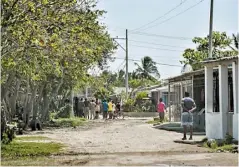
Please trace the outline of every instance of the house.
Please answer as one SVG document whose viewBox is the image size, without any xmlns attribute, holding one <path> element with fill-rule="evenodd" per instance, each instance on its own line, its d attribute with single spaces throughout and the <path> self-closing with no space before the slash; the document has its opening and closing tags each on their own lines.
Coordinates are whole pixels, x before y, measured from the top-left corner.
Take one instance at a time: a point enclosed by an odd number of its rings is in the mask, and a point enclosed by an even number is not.
<svg viewBox="0 0 239 167">
<path fill-rule="evenodd" d="M 238 92 L 238 86 L 239 82 L 238 71 L 238 56 L 234 57 L 227 57 L 216 59 L 207 60 L 203 62 L 204 66 L 205 74 L 205 106 L 206 128 L 206 134 L 207 138 L 212 139 L 221 139 L 225 138 L 226 134 L 230 134 L 238 141 L 238 114 L 239 110 L 238 103 L 239 105 Z M 216 81 L 214 78 L 214 69 L 216 66 L 218 75 Z"/>
<path fill-rule="evenodd" d="M 189 92 L 190 95 L 195 101 L 197 108 L 194 112 L 194 120 L 193 118 L 194 124 L 194 128 L 204 131 L 205 129 L 205 120 L 204 107 L 205 109 L 204 92 L 205 88 L 204 87 L 204 71 L 202 68 L 201 70 L 191 71 L 185 72 L 180 75 L 168 78 L 167 80 L 168 84 L 167 97 L 167 103 L 166 103 L 169 108 L 169 120 L 175 122 L 180 122 L 181 120 L 181 101 L 184 96 L 184 92 Z"/>
</svg>

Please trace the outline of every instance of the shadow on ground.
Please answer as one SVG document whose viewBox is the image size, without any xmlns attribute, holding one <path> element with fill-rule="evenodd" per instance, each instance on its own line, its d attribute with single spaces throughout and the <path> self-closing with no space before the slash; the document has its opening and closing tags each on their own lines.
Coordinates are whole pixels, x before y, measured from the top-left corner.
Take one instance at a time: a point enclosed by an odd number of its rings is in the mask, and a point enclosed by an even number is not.
<svg viewBox="0 0 239 167">
<path fill-rule="evenodd" d="M 153 128 L 162 130 L 171 131 L 179 133 L 183 133 L 183 128 L 179 122 L 174 122 L 172 123 L 165 123 L 158 125 L 154 125 Z M 204 136 L 206 135 L 205 131 L 195 128 L 193 130 L 193 135 L 196 136 Z"/>
</svg>

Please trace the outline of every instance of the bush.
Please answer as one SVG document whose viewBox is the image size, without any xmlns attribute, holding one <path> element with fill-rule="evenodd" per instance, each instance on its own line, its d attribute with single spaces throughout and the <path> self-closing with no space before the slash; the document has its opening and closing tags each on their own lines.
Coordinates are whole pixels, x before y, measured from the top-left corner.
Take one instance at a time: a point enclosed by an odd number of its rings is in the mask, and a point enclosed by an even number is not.
<svg viewBox="0 0 239 167">
<path fill-rule="evenodd" d="M 72 107 L 70 104 L 67 104 L 63 107 L 62 107 L 58 113 L 57 112 L 55 116 L 56 120 L 58 118 L 70 118 L 71 117 L 71 113 Z"/>
<path fill-rule="evenodd" d="M 54 121 L 56 126 L 61 127 L 76 127 L 82 125 L 86 122 L 86 119 L 84 118 L 62 118 L 53 120 Z"/>
<path fill-rule="evenodd" d="M 144 98 L 148 97 L 148 93 L 146 92 L 138 92 L 136 95 L 136 100 L 140 100 Z"/>
<path fill-rule="evenodd" d="M 5 131 L 6 132 L 3 132 L 1 140 L 2 145 L 3 144 L 10 144 L 8 143 L 12 142 L 12 140 L 16 137 L 15 133 L 17 128 L 15 127 L 17 126 L 11 125 L 7 125 Z"/>
</svg>

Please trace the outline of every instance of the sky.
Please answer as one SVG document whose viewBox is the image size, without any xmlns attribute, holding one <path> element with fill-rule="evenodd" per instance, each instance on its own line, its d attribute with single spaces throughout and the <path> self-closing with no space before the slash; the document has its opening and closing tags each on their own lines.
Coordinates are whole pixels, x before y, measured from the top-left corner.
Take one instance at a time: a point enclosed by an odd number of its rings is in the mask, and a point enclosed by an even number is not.
<svg viewBox="0 0 239 167">
<path fill-rule="evenodd" d="M 192 41 L 192 37 L 204 37 L 208 35 L 209 31 L 209 22 L 210 0 L 99 0 L 98 8 L 108 12 L 99 20 L 106 25 L 112 38 L 116 37 L 125 38 L 125 32 L 128 28 L 129 63 L 129 72 L 133 71 L 136 67 L 134 63 L 139 61 L 145 56 L 149 56 L 153 58 L 154 61 L 158 63 L 157 66 L 162 79 L 164 79 L 181 74 L 181 68 L 182 64 L 180 62 L 182 59 L 183 50 L 187 48 L 196 48 Z M 225 31 L 230 36 L 234 33 L 238 33 L 238 0 L 214 0 L 214 12 L 213 31 Z M 116 58 L 114 62 L 110 63 L 109 70 L 115 72 L 121 69 L 125 68 L 124 57 L 125 59 L 125 51 L 119 47 L 114 54 Z M 117 42 L 120 43 L 125 49 L 125 40 L 118 39 Z"/>
</svg>

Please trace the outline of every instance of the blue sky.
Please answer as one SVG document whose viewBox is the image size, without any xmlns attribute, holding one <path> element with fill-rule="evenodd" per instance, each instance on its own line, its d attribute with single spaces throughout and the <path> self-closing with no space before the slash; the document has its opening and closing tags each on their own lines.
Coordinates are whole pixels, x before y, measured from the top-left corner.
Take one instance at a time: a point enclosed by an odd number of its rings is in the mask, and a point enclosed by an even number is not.
<svg viewBox="0 0 239 167">
<path fill-rule="evenodd" d="M 209 31 L 209 16 L 210 0 L 133 0 L 99 0 L 98 7 L 100 9 L 106 10 L 107 12 L 101 20 L 107 27 L 112 37 L 125 37 L 125 29 L 129 29 L 129 59 L 139 60 L 145 56 L 150 56 L 158 63 L 177 65 L 181 65 L 179 60 L 182 60 L 183 49 L 195 47 L 195 46 L 190 39 L 196 36 L 200 36 L 202 37 L 207 35 Z M 238 32 L 238 0 L 214 0 L 214 31 L 225 31 L 229 35 Z M 181 67 L 173 66 L 157 65 L 162 79 L 180 74 Z M 112 71 L 116 71 L 124 67 L 123 60 L 125 57 L 125 52 L 119 47 L 114 56 L 120 58 L 111 63 L 109 69 Z M 141 35 L 138 33 L 131 31 L 154 20 L 162 15 L 163 17 L 153 23 L 136 31 L 145 34 Z M 199 2 L 199 4 L 187 11 L 167 21 L 163 22 L 163 21 L 184 11 Z M 135 66 L 133 61 L 129 61 L 129 71 L 134 71 Z M 164 16 L 163 15 L 180 4 L 181 1 L 185 1 L 184 3 L 170 13 Z M 186 37 L 182 40 L 174 38 L 168 38 L 168 36 L 177 37 Z M 119 40 L 117 41 L 125 47 L 125 40 Z M 164 35 L 165 37 L 157 36 L 148 34 Z"/>
</svg>

